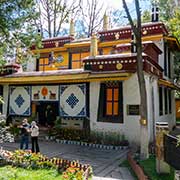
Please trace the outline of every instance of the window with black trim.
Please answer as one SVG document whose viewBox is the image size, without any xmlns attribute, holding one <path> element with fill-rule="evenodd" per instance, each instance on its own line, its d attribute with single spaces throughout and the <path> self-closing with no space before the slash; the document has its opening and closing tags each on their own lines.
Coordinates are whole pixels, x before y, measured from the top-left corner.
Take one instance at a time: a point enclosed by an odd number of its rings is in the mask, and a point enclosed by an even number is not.
<svg viewBox="0 0 180 180">
<path fill-rule="evenodd" d="M 164 43 L 164 75 L 167 76 L 167 51 L 168 47 L 167 49 L 167 43 Z"/>
<path fill-rule="evenodd" d="M 98 121 L 105 122 L 119 123 L 123 123 L 123 93 L 122 82 L 116 81 L 110 81 L 112 82 L 102 83 L 101 84 L 100 93 L 99 104 L 98 117 Z"/>
<path fill-rule="evenodd" d="M 3 87 L 4 86 L 0 85 L 0 96 L 3 97 Z M 3 105 L 4 104 L 0 103 L 0 113 L 3 113 Z"/>
<path fill-rule="evenodd" d="M 168 61 L 168 77 L 171 78 L 171 58 L 170 49 L 168 47 L 168 53 L 167 51 L 168 55 L 167 54 Z"/>
<path fill-rule="evenodd" d="M 119 98 L 119 84 L 115 83 L 117 84 L 106 84 L 105 93 L 106 94 L 105 101 L 106 106 L 105 110 L 106 108 L 105 112 L 105 116 L 118 116 L 118 112 Z"/>
<path fill-rule="evenodd" d="M 168 92 L 167 88 L 164 88 L 164 95 L 165 109 L 165 114 L 168 114 Z"/>
<path fill-rule="evenodd" d="M 170 48 L 169 48 L 167 43 L 165 41 L 164 46 L 164 75 L 170 78 L 171 78 L 171 53 Z"/>
<path fill-rule="evenodd" d="M 163 88 L 161 87 L 159 87 L 159 114 L 160 116 L 163 115 Z"/>
<path fill-rule="evenodd" d="M 168 96 L 169 110 L 170 115 L 172 112 L 172 102 L 171 89 L 169 89 L 168 92 Z"/>
</svg>

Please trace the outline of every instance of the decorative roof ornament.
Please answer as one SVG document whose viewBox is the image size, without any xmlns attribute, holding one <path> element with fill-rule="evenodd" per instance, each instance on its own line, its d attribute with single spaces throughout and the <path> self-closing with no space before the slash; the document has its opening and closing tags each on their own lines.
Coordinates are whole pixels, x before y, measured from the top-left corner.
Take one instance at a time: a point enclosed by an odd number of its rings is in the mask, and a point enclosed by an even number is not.
<svg viewBox="0 0 180 180">
<path fill-rule="evenodd" d="M 96 56 L 97 54 L 97 50 L 98 49 L 97 45 L 98 47 L 97 42 L 97 38 L 96 34 L 93 34 L 91 38 L 90 52 L 90 56 Z"/>
<path fill-rule="evenodd" d="M 74 20 L 72 19 L 71 18 L 70 25 L 70 29 L 69 34 L 70 36 L 74 36 L 75 34 L 74 24 Z"/>
<path fill-rule="evenodd" d="M 159 20 L 159 8 L 157 4 L 158 3 L 153 3 L 152 6 L 151 19 L 152 22 L 158 22 Z"/>
<path fill-rule="evenodd" d="M 109 28 L 109 19 L 107 15 L 106 16 L 106 11 L 103 17 L 103 31 L 107 31 Z"/>
<path fill-rule="evenodd" d="M 22 53 L 22 48 L 20 47 L 20 43 L 17 43 L 16 52 L 16 57 L 15 61 L 18 65 L 19 64 L 21 63 Z"/>
<path fill-rule="evenodd" d="M 115 39 L 118 40 L 119 40 L 120 36 L 120 33 L 118 32 L 116 33 L 115 34 Z"/>
</svg>

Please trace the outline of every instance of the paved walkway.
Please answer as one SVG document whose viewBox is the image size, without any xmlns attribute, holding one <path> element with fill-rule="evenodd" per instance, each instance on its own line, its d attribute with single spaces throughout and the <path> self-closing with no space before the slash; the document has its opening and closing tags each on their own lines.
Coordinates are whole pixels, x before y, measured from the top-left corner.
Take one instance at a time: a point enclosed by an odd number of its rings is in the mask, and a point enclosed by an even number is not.
<svg viewBox="0 0 180 180">
<path fill-rule="evenodd" d="M 40 142 L 40 148 L 41 152 L 49 157 L 58 157 L 70 160 L 79 160 L 80 163 L 89 164 L 93 167 L 93 173 L 94 175 L 93 180 L 120 180 L 118 179 L 127 180 L 132 180 L 134 179 L 126 167 L 119 167 L 120 162 L 122 162 L 126 157 L 128 150 L 109 150 L 101 149 L 90 147 L 80 146 L 76 145 L 60 144 L 53 142 Z M 2 143 L 4 144 L 0 144 L 4 149 L 13 150 L 19 148 L 19 144 L 17 143 Z"/>
</svg>

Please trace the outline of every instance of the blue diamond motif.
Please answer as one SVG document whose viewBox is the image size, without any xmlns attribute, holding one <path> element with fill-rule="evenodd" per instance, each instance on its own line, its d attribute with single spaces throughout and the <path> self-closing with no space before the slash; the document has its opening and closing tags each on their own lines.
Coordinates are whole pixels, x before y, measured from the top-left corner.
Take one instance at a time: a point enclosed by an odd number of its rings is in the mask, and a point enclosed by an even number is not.
<svg viewBox="0 0 180 180">
<path fill-rule="evenodd" d="M 15 100 L 16 103 L 19 108 L 22 106 L 25 101 L 21 95 L 19 95 Z"/>
<path fill-rule="evenodd" d="M 71 108 L 73 109 L 79 101 L 73 93 L 70 93 L 72 94 L 68 97 L 66 101 Z"/>
</svg>

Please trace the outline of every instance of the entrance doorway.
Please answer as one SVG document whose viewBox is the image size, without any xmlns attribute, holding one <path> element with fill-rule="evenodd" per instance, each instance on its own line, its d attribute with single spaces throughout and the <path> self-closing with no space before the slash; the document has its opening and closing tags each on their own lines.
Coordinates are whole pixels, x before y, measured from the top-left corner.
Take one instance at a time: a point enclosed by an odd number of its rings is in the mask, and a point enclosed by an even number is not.
<svg viewBox="0 0 180 180">
<path fill-rule="evenodd" d="M 57 116 L 59 116 L 59 103 L 57 102 L 46 102 L 40 101 L 42 102 L 39 102 L 37 106 L 38 118 L 39 124 L 44 126 L 48 125 L 53 126 Z"/>
</svg>

